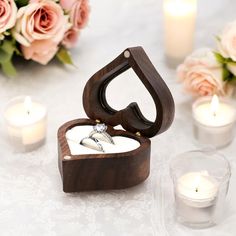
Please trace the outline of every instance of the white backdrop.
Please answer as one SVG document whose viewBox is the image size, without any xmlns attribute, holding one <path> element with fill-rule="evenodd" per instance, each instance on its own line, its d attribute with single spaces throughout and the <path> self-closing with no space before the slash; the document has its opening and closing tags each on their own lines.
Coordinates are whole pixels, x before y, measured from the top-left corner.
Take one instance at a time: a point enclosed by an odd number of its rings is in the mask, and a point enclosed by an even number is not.
<svg viewBox="0 0 236 236">
<path fill-rule="evenodd" d="M 0 169 L 0 235 L 35 236 L 105 235 L 120 236 L 132 235 L 185 236 L 197 235 L 208 236 L 236 236 L 236 189 L 236 165 L 235 158 L 236 140 L 228 147 L 221 151 L 230 161 L 232 165 L 232 180 L 222 223 L 209 229 L 199 231 L 186 228 L 176 223 L 173 218 L 173 191 L 168 168 L 170 159 L 178 153 L 198 148 L 192 137 L 191 110 L 191 101 L 188 96 L 182 94 L 181 87 L 176 81 L 175 71 L 167 68 L 164 62 L 163 50 L 162 5 L 160 0 L 128 0 L 124 1 L 116 0 L 91 0 L 91 16 L 88 27 L 82 32 L 78 46 L 73 52 L 73 58 L 78 68 L 63 68 L 60 64 L 52 63 L 48 66 L 42 67 L 31 62 L 28 64 L 18 63 L 18 77 L 10 79 L 0 76 L 0 106 L 1 112 L 7 101 L 12 97 L 23 94 L 34 95 L 49 107 L 49 127 L 46 145 L 37 151 L 25 154 L 13 153 L 12 149 L 4 137 L 4 125 L 2 115 L 0 117 L 0 154 L 1 158 Z M 58 127 L 67 121 L 72 119 L 86 117 L 82 105 L 82 93 L 84 85 L 90 76 L 113 59 L 127 47 L 142 45 L 152 61 L 172 91 L 176 104 L 176 116 L 172 127 L 165 133 L 152 139 L 151 172 L 150 176 L 146 182 L 134 188 L 118 191 L 67 194 L 63 193 L 60 176 L 57 165 L 57 141 L 56 136 Z M 235 18 L 236 1 L 206 0 L 199 0 L 199 7 L 196 34 L 196 47 L 214 45 L 214 35 L 218 33 L 226 22 Z M 132 72 L 128 72 L 111 84 L 108 90 L 109 101 L 114 108 L 120 108 L 134 100 L 138 101 L 143 111 L 149 118 L 153 118 L 153 103 L 143 88 L 142 84 L 136 79 Z M 122 89 L 125 82 L 126 87 Z"/>
</svg>

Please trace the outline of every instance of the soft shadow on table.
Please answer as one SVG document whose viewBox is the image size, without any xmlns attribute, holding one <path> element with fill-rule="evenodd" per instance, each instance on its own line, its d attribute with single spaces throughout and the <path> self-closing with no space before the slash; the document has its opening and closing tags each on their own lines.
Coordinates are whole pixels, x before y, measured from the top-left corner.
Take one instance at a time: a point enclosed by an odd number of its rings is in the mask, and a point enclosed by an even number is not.
<svg viewBox="0 0 236 236">
<path fill-rule="evenodd" d="M 25 71 L 26 71 L 26 68 L 30 68 L 30 71 L 39 72 L 39 73 L 43 70 L 44 70 L 48 71 L 48 67 L 55 67 L 58 69 L 60 69 L 67 72 L 71 72 L 71 69 L 75 69 L 77 67 L 75 66 L 66 66 L 64 65 L 56 59 L 55 58 L 51 61 L 45 66 L 31 60 L 24 60 L 20 57 L 16 57 L 14 60 L 14 64 L 16 68 L 19 75 Z M 29 71 L 26 72 L 29 73 Z M 27 62 L 27 66 L 26 64 Z"/>
<path fill-rule="evenodd" d="M 85 211 L 86 207 L 95 208 L 99 211 L 111 211 L 118 218 L 126 212 L 132 211 L 136 211 L 139 206 L 140 210 L 144 214 L 149 213 L 149 208 L 153 200 L 153 196 L 150 191 L 148 187 L 149 183 L 148 179 L 147 181 L 136 186 L 126 189 L 118 190 L 96 191 L 91 191 L 75 193 L 63 193 L 62 191 L 58 199 L 64 207 L 73 207 L 78 208 L 78 211 L 81 212 Z M 129 222 L 133 222 L 130 219 Z"/>
<path fill-rule="evenodd" d="M 127 199 L 127 196 L 130 196 L 131 198 L 137 194 L 141 193 L 145 192 L 144 191 L 147 187 L 148 183 L 148 179 L 142 183 L 132 187 L 124 189 L 117 190 L 113 190 L 95 191 L 90 191 L 71 193 L 64 193 L 64 197 L 68 199 L 73 198 L 84 198 L 91 197 L 89 198 L 98 197 L 106 197 L 110 195 L 113 196 L 117 196 L 115 197 L 119 198 L 125 195 Z"/>
</svg>

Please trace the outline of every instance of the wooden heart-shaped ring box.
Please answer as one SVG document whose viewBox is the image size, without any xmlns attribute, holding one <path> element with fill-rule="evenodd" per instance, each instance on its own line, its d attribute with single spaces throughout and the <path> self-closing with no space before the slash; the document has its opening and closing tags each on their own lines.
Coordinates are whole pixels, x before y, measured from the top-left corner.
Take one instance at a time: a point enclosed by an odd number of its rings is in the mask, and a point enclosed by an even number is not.
<svg viewBox="0 0 236 236">
<path fill-rule="evenodd" d="M 150 157 L 151 143 L 149 138 L 164 132 L 169 128 L 173 120 L 174 114 L 174 102 L 171 94 L 167 86 L 152 64 L 142 47 L 133 47 L 126 50 L 110 63 L 92 76 L 86 84 L 83 95 L 83 104 L 86 114 L 91 119 L 79 119 L 67 122 L 58 129 L 58 162 L 63 184 L 63 188 L 64 192 L 74 192 L 96 190 L 121 189 L 133 186 L 142 182 L 148 177 L 150 170 Z M 151 95 L 154 101 L 156 109 L 156 117 L 154 122 L 147 120 L 142 114 L 136 102 L 130 104 L 124 109 L 117 111 L 111 108 L 108 104 L 105 95 L 108 84 L 115 78 L 130 68 L 132 68 Z M 109 127 L 107 131 L 113 138 L 118 137 L 125 137 L 139 143 L 138 147 L 133 150 L 117 152 L 101 153 L 92 154 L 93 152 L 86 154 L 82 153 L 72 154 L 66 135 L 70 130 L 84 128 L 95 125 L 98 121 L 104 123 Z M 112 127 L 120 124 L 125 130 L 117 130 Z M 80 145 L 79 140 L 76 145 Z"/>
</svg>

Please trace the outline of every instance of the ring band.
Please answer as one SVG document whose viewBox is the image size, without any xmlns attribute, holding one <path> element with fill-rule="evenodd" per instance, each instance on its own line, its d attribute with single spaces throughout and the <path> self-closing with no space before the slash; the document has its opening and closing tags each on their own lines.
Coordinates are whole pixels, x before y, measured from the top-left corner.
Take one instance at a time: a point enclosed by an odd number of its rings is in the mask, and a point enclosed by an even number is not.
<svg viewBox="0 0 236 236">
<path fill-rule="evenodd" d="M 94 138 L 98 140 L 104 141 L 108 143 L 115 144 L 111 136 L 106 132 L 107 128 L 108 127 L 104 124 L 95 124 L 97 125 L 93 126 L 93 130 L 89 135 L 89 137 Z"/>
<path fill-rule="evenodd" d="M 80 142 L 80 144 L 88 148 L 99 151 L 104 152 L 105 152 L 102 145 L 99 142 L 96 138 L 90 137 L 87 137 L 83 138 Z"/>
</svg>

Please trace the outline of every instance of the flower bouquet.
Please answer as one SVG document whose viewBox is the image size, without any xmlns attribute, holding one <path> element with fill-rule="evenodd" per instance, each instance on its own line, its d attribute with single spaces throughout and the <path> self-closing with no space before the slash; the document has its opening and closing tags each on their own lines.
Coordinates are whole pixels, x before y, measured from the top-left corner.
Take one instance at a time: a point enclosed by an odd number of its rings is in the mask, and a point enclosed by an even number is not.
<svg viewBox="0 0 236 236">
<path fill-rule="evenodd" d="M 88 0 L 62 0 L 58 1 L 54 0 L 0 0 L 0 62 L 2 70 L 7 76 L 14 76 L 16 72 L 13 62 L 13 59 L 15 55 L 22 57 L 27 60 L 32 60 L 41 64 L 45 65 L 55 57 L 64 64 L 73 64 L 68 49 L 69 49 L 75 46 L 81 29 L 83 29 L 88 21 L 89 9 Z"/>
<path fill-rule="evenodd" d="M 228 24 L 224 29 L 220 35 L 216 37 L 217 45 L 217 49 L 202 48 L 197 50 L 187 57 L 183 63 L 177 69 L 177 74 L 178 78 L 183 84 L 185 90 L 194 96 L 211 96 L 215 94 L 221 96 L 228 96 L 232 95 L 234 90 L 236 79 L 236 21 L 235 21 Z"/>
</svg>

